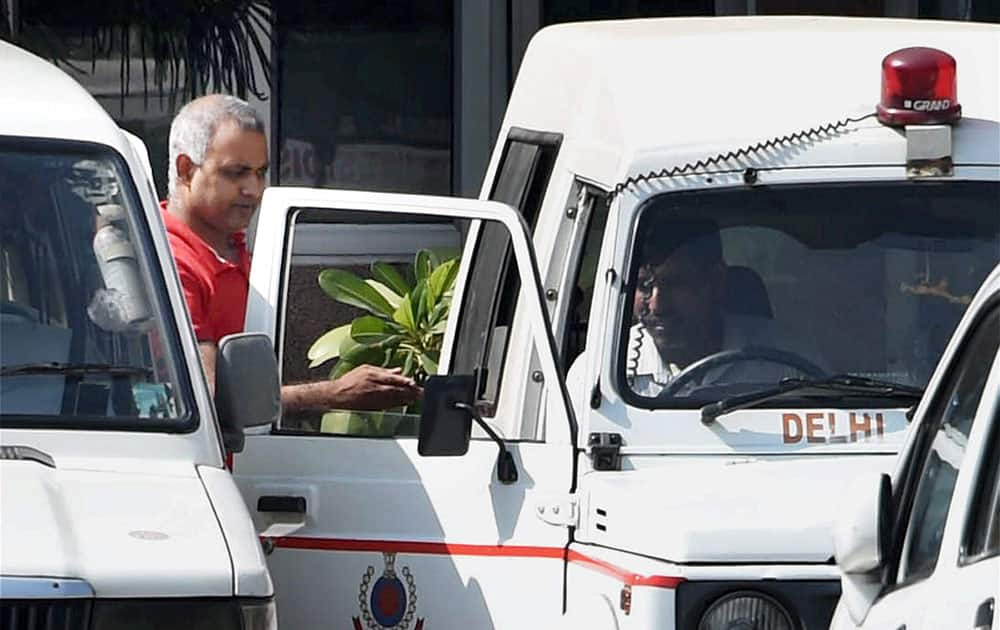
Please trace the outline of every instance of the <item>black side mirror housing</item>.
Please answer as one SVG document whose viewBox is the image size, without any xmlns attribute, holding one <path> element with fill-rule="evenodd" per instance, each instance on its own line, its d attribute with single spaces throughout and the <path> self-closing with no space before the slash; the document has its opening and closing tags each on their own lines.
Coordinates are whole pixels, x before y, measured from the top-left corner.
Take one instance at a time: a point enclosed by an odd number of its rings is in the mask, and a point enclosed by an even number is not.
<svg viewBox="0 0 1000 630">
<path fill-rule="evenodd" d="M 473 375 L 433 376 L 428 378 L 424 385 L 424 404 L 420 423 L 418 453 L 422 456 L 463 456 L 468 450 L 471 437 L 471 427 L 473 419 L 496 444 L 499 451 L 496 465 L 498 480 L 504 484 L 512 484 L 518 480 L 518 471 L 513 455 L 506 448 L 504 441 L 482 418 L 475 404 L 478 379 Z"/>
<path fill-rule="evenodd" d="M 224 337 L 220 342 L 216 362 L 215 405 L 226 451 L 235 453 L 242 451 L 244 444 L 243 428 L 270 424 L 277 421 L 281 411 L 280 388 L 277 364 L 272 344 L 266 335 L 258 333 L 240 333 Z"/>
<path fill-rule="evenodd" d="M 455 375 L 453 376 L 429 376 L 424 383 L 423 404 L 419 427 L 418 452 L 421 456 L 460 456 L 467 453 L 471 437 L 472 416 L 460 405 L 473 405 L 475 401 L 477 384 L 476 378 L 471 375 Z"/>
</svg>

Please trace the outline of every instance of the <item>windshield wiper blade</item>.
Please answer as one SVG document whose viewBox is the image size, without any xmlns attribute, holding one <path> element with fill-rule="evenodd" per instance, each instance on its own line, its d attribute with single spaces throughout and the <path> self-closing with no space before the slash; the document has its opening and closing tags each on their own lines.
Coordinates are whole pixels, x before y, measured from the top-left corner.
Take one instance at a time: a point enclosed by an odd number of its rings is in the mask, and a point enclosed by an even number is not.
<svg viewBox="0 0 1000 630">
<path fill-rule="evenodd" d="M 921 388 L 894 382 L 854 376 L 847 374 L 842 374 L 820 379 L 812 379 L 790 378 L 781 380 L 776 387 L 730 397 L 704 406 L 700 409 L 702 422 L 708 425 L 719 417 L 730 412 L 754 407 L 770 400 L 807 389 L 813 389 L 857 395 L 868 395 L 874 397 L 890 397 L 913 401 L 918 400 L 924 392 Z"/>
<path fill-rule="evenodd" d="M 73 375 L 82 374 L 103 374 L 114 376 L 152 375 L 152 369 L 147 367 L 93 363 L 42 362 L 36 363 L 22 364 L 0 368 L 0 376 L 39 374 Z"/>
</svg>

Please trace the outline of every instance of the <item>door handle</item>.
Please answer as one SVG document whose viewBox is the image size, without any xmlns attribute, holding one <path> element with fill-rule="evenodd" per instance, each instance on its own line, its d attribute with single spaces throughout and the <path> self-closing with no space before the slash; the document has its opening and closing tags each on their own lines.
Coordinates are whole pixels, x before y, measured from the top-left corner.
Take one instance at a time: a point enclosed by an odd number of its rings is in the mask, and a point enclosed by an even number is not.
<svg viewBox="0 0 1000 630">
<path fill-rule="evenodd" d="M 307 510 L 307 505 L 306 498 L 301 496 L 262 496 L 258 498 L 257 507 L 257 512 L 271 512 L 294 513 L 305 514 Z"/>
<path fill-rule="evenodd" d="M 991 597 L 980 604 L 976 612 L 974 630 L 991 630 L 994 613 L 994 598 Z"/>
<path fill-rule="evenodd" d="M 264 539 L 287 537 L 305 526 L 307 517 L 307 502 L 305 496 L 273 495 L 263 495 L 258 498 L 257 505 L 257 512 L 262 515 L 259 519 L 263 521 L 262 526 L 263 530 L 258 533 Z"/>
</svg>

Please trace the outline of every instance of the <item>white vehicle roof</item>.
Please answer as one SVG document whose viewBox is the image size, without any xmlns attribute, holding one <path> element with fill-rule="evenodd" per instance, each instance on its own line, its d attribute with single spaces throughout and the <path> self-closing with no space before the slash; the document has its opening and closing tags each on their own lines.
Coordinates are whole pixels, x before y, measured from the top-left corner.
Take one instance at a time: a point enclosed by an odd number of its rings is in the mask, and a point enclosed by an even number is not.
<svg viewBox="0 0 1000 630">
<path fill-rule="evenodd" d="M 124 152 L 125 139 L 109 115 L 82 86 L 64 72 L 45 60 L 8 43 L 0 42 L 0 106 L 0 136 L 14 136 L 65 139 L 101 143 L 112 146 Z"/>
<path fill-rule="evenodd" d="M 881 60 L 891 51 L 910 46 L 930 46 L 949 52 L 957 61 L 958 99 L 963 108 L 963 119 L 1000 120 L 1000 26 L 938 21 L 785 16 L 781 17 L 681 18 L 630 20 L 566 24 L 543 29 L 530 41 L 508 108 L 504 126 L 565 134 L 567 141 L 583 143 L 572 152 L 581 154 L 570 167 L 577 173 L 605 182 L 617 181 L 637 154 L 660 153 L 709 154 L 873 112 L 881 94 Z M 987 152 L 996 164 L 997 148 Z M 862 126 L 879 127 L 873 118 Z M 997 137 L 982 141 L 997 144 Z"/>
</svg>

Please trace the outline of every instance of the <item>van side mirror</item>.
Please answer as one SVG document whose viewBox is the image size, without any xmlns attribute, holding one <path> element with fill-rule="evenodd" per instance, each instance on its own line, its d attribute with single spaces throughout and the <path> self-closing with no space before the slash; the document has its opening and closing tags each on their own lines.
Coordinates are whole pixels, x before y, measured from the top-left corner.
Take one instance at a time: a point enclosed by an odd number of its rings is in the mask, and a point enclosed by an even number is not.
<svg viewBox="0 0 1000 630">
<path fill-rule="evenodd" d="M 467 453 L 471 436 L 472 416 L 463 408 L 457 405 L 473 405 L 476 397 L 476 378 L 471 375 L 457 375 L 453 376 L 429 376 L 423 384 L 423 406 L 419 425 L 418 452 L 421 456 L 460 456 Z"/>
<path fill-rule="evenodd" d="M 891 543 L 892 496 L 891 477 L 883 472 L 876 480 L 867 474 L 852 484 L 844 507 L 834 525 L 834 550 L 837 563 L 842 572 L 842 597 L 855 624 L 861 624 L 882 587 L 882 572 Z"/>
<path fill-rule="evenodd" d="M 518 478 L 518 471 L 512 454 L 508 451 L 502 438 L 483 420 L 476 407 L 477 379 L 474 375 L 458 375 L 454 376 L 431 376 L 424 383 L 423 406 L 419 428 L 418 453 L 422 456 L 447 456 L 464 455 L 468 450 L 471 437 L 471 426 L 474 419 L 498 446 L 497 473 L 498 480 L 505 484 L 515 483 Z"/>
<path fill-rule="evenodd" d="M 280 388 L 277 364 L 272 344 L 267 336 L 259 333 L 241 333 L 227 336 L 220 341 L 216 363 L 215 404 L 226 450 L 233 453 L 242 451 L 244 444 L 243 428 L 269 424 L 278 420 L 281 411 Z"/>
</svg>

